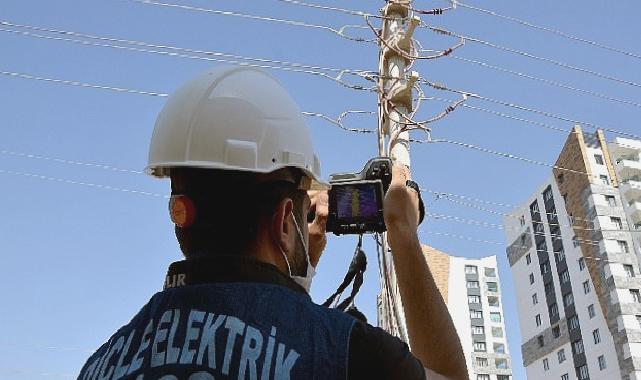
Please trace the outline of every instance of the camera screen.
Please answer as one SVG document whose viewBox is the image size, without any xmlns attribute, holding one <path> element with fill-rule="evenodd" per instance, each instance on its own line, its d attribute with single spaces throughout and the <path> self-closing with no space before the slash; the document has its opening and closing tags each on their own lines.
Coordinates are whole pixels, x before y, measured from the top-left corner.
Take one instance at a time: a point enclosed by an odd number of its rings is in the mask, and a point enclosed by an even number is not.
<svg viewBox="0 0 641 380">
<path fill-rule="evenodd" d="M 373 218 L 377 216 L 378 209 L 377 198 L 377 189 L 375 184 L 361 184 L 355 185 L 335 186 L 338 219 L 350 218 Z"/>
</svg>

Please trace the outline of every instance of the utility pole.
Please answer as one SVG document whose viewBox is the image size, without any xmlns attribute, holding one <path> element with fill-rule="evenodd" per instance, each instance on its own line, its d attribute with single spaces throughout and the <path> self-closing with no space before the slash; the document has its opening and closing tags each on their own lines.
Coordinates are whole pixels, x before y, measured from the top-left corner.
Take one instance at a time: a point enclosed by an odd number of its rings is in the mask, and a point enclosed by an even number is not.
<svg viewBox="0 0 641 380">
<path fill-rule="evenodd" d="M 413 106 L 413 87 L 419 76 L 416 72 L 406 73 L 413 62 L 413 48 L 412 37 L 414 30 L 420 23 L 420 18 L 412 16 L 411 7 L 412 0 L 396 0 L 388 2 L 381 10 L 383 16 L 380 37 L 379 70 L 379 104 L 378 147 L 380 156 L 389 156 L 396 163 L 410 167 L 409 132 L 402 129 L 407 125 Z M 381 292 L 378 297 L 378 324 L 385 330 L 409 343 L 405 317 L 391 254 L 387 246 L 387 235 L 383 233 L 381 245 L 382 254 L 379 255 L 379 267 Z"/>
</svg>

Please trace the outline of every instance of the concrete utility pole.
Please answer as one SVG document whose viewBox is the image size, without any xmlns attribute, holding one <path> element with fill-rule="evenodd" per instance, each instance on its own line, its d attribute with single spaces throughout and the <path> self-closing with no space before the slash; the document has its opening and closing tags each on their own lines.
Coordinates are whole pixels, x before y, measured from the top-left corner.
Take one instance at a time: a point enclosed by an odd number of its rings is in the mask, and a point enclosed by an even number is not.
<svg viewBox="0 0 641 380">
<path fill-rule="evenodd" d="M 381 11 L 383 18 L 380 38 L 379 73 L 380 77 L 378 141 L 379 155 L 391 157 L 393 161 L 410 167 L 409 142 L 409 131 L 403 131 L 413 107 L 412 103 L 413 97 L 412 89 L 419 75 L 415 72 L 406 73 L 413 60 L 412 37 L 414 30 L 420 23 L 420 18 L 411 16 L 411 0 L 397 0 L 388 2 Z M 378 323 L 380 327 L 409 343 L 406 322 L 391 255 L 387 247 L 387 236 L 383 233 L 382 244 L 382 254 L 379 258 L 379 266 L 381 290 L 378 299 Z"/>
</svg>

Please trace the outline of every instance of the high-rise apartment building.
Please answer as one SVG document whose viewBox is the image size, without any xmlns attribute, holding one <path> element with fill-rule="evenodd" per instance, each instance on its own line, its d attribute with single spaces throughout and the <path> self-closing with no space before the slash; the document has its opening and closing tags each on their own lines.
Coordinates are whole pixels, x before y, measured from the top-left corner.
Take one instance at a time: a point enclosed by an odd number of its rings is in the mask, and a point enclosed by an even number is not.
<svg viewBox="0 0 641 380">
<path fill-rule="evenodd" d="M 507 254 L 514 278 L 522 340 L 522 358 L 529 379 L 582 380 L 610 379 L 641 380 L 641 278 L 638 259 L 641 215 L 641 142 L 619 138 L 608 144 L 602 131 L 586 135 L 578 125 L 569 135 L 549 179 L 520 207 L 510 213 L 504 223 L 508 241 Z"/>
<path fill-rule="evenodd" d="M 512 370 L 505 329 L 505 324 L 501 298 L 501 287 L 497 267 L 496 256 L 473 259 L 452 256 L 427 246 L 422 247 L 442 296 L 446 302 L 456 328 L 465 354 L 470 380 L 511 380 Z"/>
</svg>

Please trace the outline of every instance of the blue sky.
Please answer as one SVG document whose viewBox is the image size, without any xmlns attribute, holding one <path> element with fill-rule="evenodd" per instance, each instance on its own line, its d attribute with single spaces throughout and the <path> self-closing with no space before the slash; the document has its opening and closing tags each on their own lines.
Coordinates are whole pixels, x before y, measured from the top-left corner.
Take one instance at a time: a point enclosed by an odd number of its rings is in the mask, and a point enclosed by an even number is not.
<svg viewBox="0 0 641 380">
<path fill-rule="evenodd" d="M 14 152 L 134 170 L 144 169 L 153 123 L 164 102 L 162 98 L 0 76 L 0 176 L 3 216 L 0 221 L 0 244 L 4 273 L 0 296 L 3 301 L 0 324 L 0 379 L 72 379 L 88 355 L 124 323 L 161 287 L 167 264 L 180 258 L 163 197 L 107 189 L 93 184 L 166 195 L 170 184 L 138 174 L 8 154 Z M 377 46 L 344 40 L 328 31 L 141 4 L 128 0 L 92 1 L 60 1 L 4 0 L 1 5 L 3 21 L 161 44 L 339 68 L 377 70 Z M 0 70 L 168 94 L 193 75 L 217 63 L 32 38 L 2 32 Z M 637 107 L 593 97 L 448 58 L 416 62 L 414 69 L 424 77 L 449 86 L 631 133 L 639 133 Z M 413 145 L 412 166 L 414 176 L 424 188 L 510 204 L 519 204 L 549 175 L 550 169 L 446 144 Z M 634 82 L 641 82 L 640 60 L 593 47 L 461 8 L 441 16 L 422 16 L 425 21 L 461 33 Z M 636 15 L 641 14 L 641 4 L 630 1 L 609 5 L 593 0 L 578 2 L 497 0 L 471 3 L 641 54 Z M 553 163 L 567 135 L 463 107 L 432 127 L 434 137 L 456 140 Z M 505 238 L 501 229 L 429 219 L 421 227 L 421 241 L 457 256 L 480 257 L 494 254 L 498 256 L 508 337 L 513 359 L 515 380 L 526 378 L 520 359 L 520 338 L 512 281 L 503 245 Z M 630 101 L 640 101 L 641 89 L 469 42 L 454 55 L 480 61 Z M 318 76 L 272 70 L 304 110 L 335 116 L 347 109 L 376 111 L 375 94 L 347 89 Z M 325 174 L 357 170 L 377 151 L 374 136 L 348 133 L 312 117 L 308 119 Z M 335 27 L 364 23 L 359 17 L 293 6 L 276 1 L 176 0 L 176 3 L 297 20 Z M 321 301 L 334 290 L 346 270 L 356 239 L 331 237 L 312 291 L 315 300 Z M 501 224 L 499 216 L 424 195 L 431 212 Z M 374 321 L 378 279 L 373 246 L 368 238 L 366 248 L 371 266 L 356 304 Z M 468 104 L 568 129 L 572 124 L 472 99 Z M 457 41 L 422 28 L 415 35 L 426 49 L 443 49 Z M 375 13 L 382 1 L 317 2 Z M 418 117 L 423 120 L 440 112 L 447 103 L 432 101 L 423 103 Z M 374 128 L 376 118 L 356 115 L 345 122 L 351 128 Z M 416 0 L 415 8 L 434 8 L 448 3 Z M 425 87 L 426 96 L 457 97 Z M 432 233 L 460 235 L 470 240 Z M 487 206 L 501 213 L 507 208 Z M 47 179 L 15 173 L 42 175 Z"/>
</svg>

